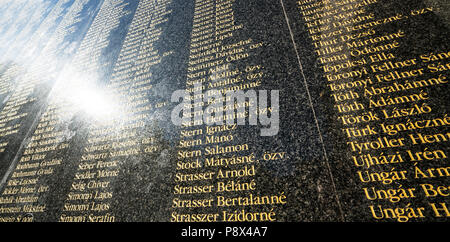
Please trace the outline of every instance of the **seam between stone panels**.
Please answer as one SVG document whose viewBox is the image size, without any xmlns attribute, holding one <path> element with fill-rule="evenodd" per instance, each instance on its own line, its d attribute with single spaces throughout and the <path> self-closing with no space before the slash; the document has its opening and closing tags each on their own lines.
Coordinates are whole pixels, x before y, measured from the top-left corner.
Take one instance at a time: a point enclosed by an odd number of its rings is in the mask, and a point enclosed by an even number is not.
<svg viewBox="0 0 450 242">
<path fill-rule="evenodd" d="M 326 163 L 329 174 L 331 179 L 332 185 L 337 203 L 339 211 L 340 212 L 342 221 L 345 221 L 344 213 L 343 212 L 337 191 L 337 189 L 334 181 L 334 177 L 332 173 L 331 168 L 329 161 L 322 134 L 318 121 L 315 110 L 313 105 L 311 96 L 308 84 L 305 77 L 302 64 L 294 37 L 287 14 L 285 8 L 283 0 L 280 1 L 283 11 L 290 35 L 292 41 L 299 66 L 301 74 L 302 75 L 306 91 L 308 96 L 309 104 L 312 110 L 313 115 L 316 127 L 319 134 L 319 139 L 322 145 L 322 150 L 323 150 Z"/>
</svg>

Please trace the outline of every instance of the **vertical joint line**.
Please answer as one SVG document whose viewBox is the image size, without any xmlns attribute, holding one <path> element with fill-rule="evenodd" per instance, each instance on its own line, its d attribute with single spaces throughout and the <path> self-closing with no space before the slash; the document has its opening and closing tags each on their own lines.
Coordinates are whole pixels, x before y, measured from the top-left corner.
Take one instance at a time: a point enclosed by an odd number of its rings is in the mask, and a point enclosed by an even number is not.
<svg viewBox="0 0 450 242">
<path fill-rule="evenodd" d="M 302 75 L 305 87 L 308 97 L 310 107 L 311 107 L 317 130 L 319 135 L 319 139 L 322 145 L 322 150 L 323 150 L 326 163 L 328 172 L 330 176 L 335 197 L 341 217 L 341 221 L 345 221 L 345 219 L 343 211 L 338 194 L 337 193 L 337 189 L 334 181 L 334 177 L 332 173 L 331 168 L 323 139 L 322 133 L 320 128 L 314 107 L 306 78 L 304 74 L 303 68 L 297 47 L 292 30 L 290 26 L 289 20 L 286 11 L 283 1 L 284 0 L 280 0 L 280 1 L 291 38 L 297 58 L 301 74 Z"/>
</svg>

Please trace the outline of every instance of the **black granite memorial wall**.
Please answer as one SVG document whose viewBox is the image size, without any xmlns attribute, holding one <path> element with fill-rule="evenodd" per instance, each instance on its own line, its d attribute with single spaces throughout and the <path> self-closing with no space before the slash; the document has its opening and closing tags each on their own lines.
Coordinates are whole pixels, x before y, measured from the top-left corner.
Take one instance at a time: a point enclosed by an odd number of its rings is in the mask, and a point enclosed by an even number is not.
<svg viewBox="0 0 450 242">
<path fill-rule="evenodd" d="M 7 0 L 0 3 L 0 191 L 0 222 L 344 222 L 414 222 L 447 221 L 450 215 L 448 202 L 449 108 L 448 79 L 450 54 L 448 48 L 449 7 L 447 1 L 337 0 L 135 0 L 58 0 L 20 1 Z"/>
</svg>

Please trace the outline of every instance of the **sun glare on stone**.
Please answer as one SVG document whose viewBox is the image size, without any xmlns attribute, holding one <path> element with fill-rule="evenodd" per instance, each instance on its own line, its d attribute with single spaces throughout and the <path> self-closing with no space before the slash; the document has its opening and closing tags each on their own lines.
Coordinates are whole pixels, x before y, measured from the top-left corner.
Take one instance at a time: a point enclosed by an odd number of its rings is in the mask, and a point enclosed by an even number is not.
<svg viewBox="0 0 450 242">
<path fill-rule="evenodd" d="M 70 76 L 64 75 L 62 79 L 61 85 L 57 85 L 59 86 L 58 90 L 54 90 L 58 93 L 58 96 L 67 102 L 73 107 L 75 111 L 80 112 L 80 111 L 88 115 L 93 121 L 110 122 L 121 118 L 121 114 L 119 104 L 112 93 L 99 86 L 94 84 L 96 79 L 91 77 L 75 75 Z"/>
</svg>

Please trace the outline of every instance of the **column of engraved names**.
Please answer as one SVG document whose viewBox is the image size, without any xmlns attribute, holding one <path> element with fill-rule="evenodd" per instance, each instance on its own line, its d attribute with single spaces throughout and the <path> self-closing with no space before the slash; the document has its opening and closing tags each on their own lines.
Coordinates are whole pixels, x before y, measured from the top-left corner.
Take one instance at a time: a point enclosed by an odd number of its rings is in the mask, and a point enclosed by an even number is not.
<svg viewBox="0 0 450 242">
<path fill-rule="evenodd" d="M 39 84 L 55 74 L 55 70 L 50 66 L 49 68 L 49 58 L 53 62 L 57 60 L 56 54 L 58 45 L 67 34 L 69 26 L 75 24 L 80 20 L 74 18 L 82 8 L 83 5 L 80 0 L 80 3 L 70 7 L 68 13 L 63 18 L 56 31 L 51 37 L 43 52 L 37 57 L 48 61 L 41 61 L 32 64 L 26 70 L 23 66 L 19 73 L 17 68 L 21 67 L 14 65 L 8 69 L 4 78 L 8 78 L 5 81 L 9 82 L 9 91 L 12 91 L 12 95 L 7 101 L 1 112 L 3 117 L 0 121 L 1 130 L 0 137 L 7 137 L 11 135 L 17 134 L 22 125 L 19 122 L 25 118 L 29 114 L 20 111 L 23 106 L 32 104 L 37 99 L 32 97 L 33 89 Z M 60 14 L 60 5 L 57 5 L 50 15 L 50 17 Z M 16 88 L 11 87 L 11 83 L 15 81 L 17 86 Z M 42 34 L 42 26 L 35 32 Z M 0 147 L 5 147 L 9 142 L 3 142 Z M 44 27 L 48 25 L 48 21 L 44 21 Z"/>
<path fill-rule="evenodd" d="M 130 120 L 138 121 L 147 118 L 148 114 L 144 113 L 156 108 L 160 108 L 166 105 L 168 101 L 162 100 L 156 103 L 150 103 L 148 93 L 153 87 L 152 78 L 152 67 L 161 64 L 162 60 L 173 54 L 173 50 L 162 53 L 155 46 L 160 40 L 163 29 L 160 25 L 166 22 L 171 11 L 167 8 L 171 1 L 163 1 L 157 2 L 153 0 L 147 0 L 140 2 L 126 37 L 113 72 L 109 86 L 120 98 L 124 108 Z"/>
<path fill-rule="evenodd" d="M 56 38 L 49 41 L 46 37 L 50 34 L 53 28 L 57 29 L 53 37 L 59 35 L 64 37 L 64 32 L 68 33 L 66 28 L 55 28 L 58 21 L 63 15 L 64 17 L 60 24 L 65 25 L 65 23 L 73 23 L 77 21 L 67 19 L 77 16 L 75 15 L 80 9 L 71 8 L 68 14 L 64 16 L 65 7 L 64 7 L 65 1 L 58 1 L 55 5 L 50 12 L 41 23 L 37 29 L 31 36 L 30 38 L 24 45 L 19 56 L 24 60 L 34 62 L 35 58 L 39 57 L 38 52 L 41 51 L 47 41 L 53 45 L 57 44 Z M 52 52 L 55 52 L 50 56 L 54 56 L 57 50 L 53 49 Z M 78 4 L 82 3 L 81 0 Z"/>
<path fill-rule="evenodd" d="M 80 167 L 83 166 L 83 170 L 80 174 L 101 184 L 102 192 L 98 197 L 96 191 L 90 191 L 80 194 L 86 194 L 86 198 L 101 201 L 101 210 L 103 214 L 99 221 L 121 221 L 111 212 L 112 204 L 107 200 L 114 199 L 113 187 L 121 174 L 120 164 L 131 157 L 139 157 L 147 153 L 153 153 L 160 150 L 153 137 L 141 136 L 147 124 L 150 114 L 154 109 L 163 107 L 168 101 L 162 100 L 155 103 L 150 102 L 150 93 L 153 87 L 152 68 L 156 65 L 160 64 L 162 60 L 170 55 L 172 51 L 161 53 L 154 47 L 160 40 L 163 29 L 160 25 L 168 20 L 167 16 L 171 11 L 166 8 L 172 1 L 163 1 L 146 0 L 140 1 L 135 13 L 117 61 L 114 67 L 111 79 L 108 85 L 108 92 L 119 101 L 114 103 L 114 109 L 121 110 L 112 115 L 112 119 L 92 126 L 89 131 L 88 138 L 88 144 L 85 148 Z M 87 181 L 82 181 L 80 187 L 88 187 Z"/>
<path fill-rule="evenodd" d="M 68 148 L 68 144 L 64 142 L 64 137 L 63 132 L 57 130 L 57 125 L 64 113 L 61 106 L 56 106 L 50 105 L 46 112 L 42 116 L 35 131 L 32 136 L 15 169 L 7 182 L 5 187 L 0 197 L 1 203 L 11 205 L 4 209 L 2 207 L 2 213 L 6 213 L 2 217 L 2 221 L 8 222 L 19 221 L 24 222 L 33 220 L 37 213 L 43 213 L 47 211 L 46 205 L 41 202 L 49 191 L 49 185 L 42 181 L 48 176 L 52 175 L 55 171 L 62 163 L 62 158 L 52 158 L 52 154 Z"/>
<path fill-rule="evenodd" d="M 49 191 L 49 186 L 45 183 L 46 178 L 54 173 L 57 167 L 62 164 L 62 159 L 50 157 L 55 153 L 68 148 L 68 144 L 64 142 L 62 132 L 57 131 L 57 124 L 61 118 L 60 114 L 64 114 L 63 107 L 50 104 L 40 119 L 35 130 L 26 145 L 22 155 L 19 159 L 17 165 L 10 175 L 4 187 L 0 199 L 2 206 L 0 210 L 2 221 L 33 221 L 36 216 L 47 211 L 46 205 L 42 203 Z M 11 97 L 4 108 L 5 113 L 7 118 L 1 120 L 14 123 L 8 129 L 10 134 L 16 134 L 22 124 L 17 122 L 26 117 L 28 113 L 21 110 L 23 106 L 28 105 L 36 101 L 36 97 L 32 95 L 36 86 L 46 81 L 56 73 L 48 68 L 46 61 L 32 64 L 27 71 L 16 77 L 17 86 L 13 89 L 13 93 Z M 50 38 L 49 42 L 37 58 L 46 59 L 50 56 L 56 60 L 57 46 L 61 43 L 64 36 L 68 34 L 70 26 L 81 20 L 74 17 L 82 10 L 82 7 L 85 2 L 81 1 L 69 7 L 68 13 L 63 18 L 56 31 Z M 55 9 L 52 13 L 59 14 L 59 9 Z M 37 31 L 42 31 L 39 27 Z"/>
<path fill-rule="evenodd" d="M 14 114 L 15 110 L 14 106 L 19 103 L 22 98 L 17 97 L 12 99 L 17 99 L 19 102 L 10 103 L 9 106 L 10 106 L 9 110 L 4 108 L 0 113 L 0 137 L 6 136 L 15 133 L 19 130 L 14 128 L 15 125 L 7 125 L 9 121 L 19 118 L 20 117 Z M 21 71 L 20 67 L 17 65 L 11 65 L 6 67 L 0 77 L 0 95 L 3 95 L 11 93 L 13 86 L 14 81 Z M 0 144 L 0 153 L 4 152 L 9 142 L 7 140 L 3 140 Z M 16 94 L 14 95 L 20 96 L 20 94 Z M 11 100 L 11 97 L 8 99 Z"/>
<path fill-rule="evenodd" d="M 4 65 L 6 66 L 2 66 L 3 71 L 0 77 L 0 95 L 4 95 L 9 93 L 12 91 L 14 78 L 20 73 L 20 67 L 17 65 Z"/>
<path fill-rule="evenodd" d="M 104 160 L 105 156 L 101 153 L 95 153 L 100 149 L 92 140 L 101 128 L 97 128 L 96 118 L 103 120 L 108 120 L 107 113 L 101 113 L 96 116 L 88 110 L 82 110 L 94 115 L 93 122 L 89 124 L 89 135 L 87 138 L 87 146 L 83 149 L 80 160 L 77 163 L 76 169 L 69 193 L 68 193 L 59 218 L 59 222 L 114 222 L 115 218 L 114 214 L 109 212 L 110 208 L 109 200 L 114 196 L 111 190 L 111 183 L 118 175 L 117 162 Z M 79 50 L 76 54 L 71 64 L 67 69 L 67 73 L 77 76 L 78 79 L 72 79 L 68 86 L 78 92 L 98 92 L 90 95 L 99 95 L 105 91 L 100 89 L 96 84 L 100 79 L 104 71 L 103 67 L 107 65 L 101 58 L 104 50 L 109 44 L 109 40 L 111 37 L 111 32 L 119 26 L 121 18 L 128 13 L 123 9 L 128 5 L 122 0 L 109 0 L 104 2 L 82 42 Z M 64 97 L 58 104 L 69 103 L 71 109 L 76 111 L 78 102 L 73 103 L 73 100 L 64 100 Z M 80 93 L 69 93 L 69 96 L 79 97 Z M 89 103 L 89 106 L 102 105 L 97 103 Z M 94 88 L 94 90 L 86 90 L 86 86 L 89 88 Z M 99 109 L 105 109 L 105 106 L 100 106 Z"/>
<path fill-rule="evenodd" d="M 431 14 L 432 8 L 411 9 L 407 12 L 395 11 L 380 17 L 367 9 L 381 6 L 378 0 L 315 1 L 297 1 L 311 39 L 331 97 L 343 135 L 348 139 L 347 145 L 351 153 L 349 161 L 356 170 L 356 180 L 362 183 L 360 194 L 371 204 L 367 207 L 367 212 L 373 219 L 404 222 L 414 219 L 419 221 L 428 217 L 449 217 L 448 203 L 442 201 L 449 194 L 444 178 L 449 176 L 448 167 L 445 163 L 448 155 L 445 146 L 450 137 L 447 128 L 450 120 L 445 112 L 440 111 L 431 93 L 447 84 L 449 50 L 423 53 L 417 56 L 400 55 L 402 49 L 406 49 L 405 40 L 416 33 L 405 28 L 407 21 L 415 21 L 422 15 Z M 436 199 L 423 204 L 417 203 L 421 198 Z M 386 26 L 399 26 L 386 31 Z"/>
<path fill-rule="evenodd" d="M 35 85 L 39 82 L 35 79 L 31 80 L 27 80 L 17 72 L 21 69 L 16 66 L 14 66 L 10 68 L 9 67 L 2 80 L 11 83 L 15 77 L 16 85 L 10 97 L 6 101 L 0 113 L 0 136 L 1 138 L 10 136 L 18 133 L 19 129 L 21 126 L 20 121 L 23 117 L 27 116 L 27 112 L 20 112 L 23 106 L 28 103 L 32 103 L 36 99 L 29 96 L 32 94 Z M 4 140 L 0 147 L 3 147 L 2 152 L 4 151 L 6 146 L 8 145 L 8 141 Z"/>
<path fill-rule="evenodd" d="M 276 213 L 271 209 L 261 208 L 265 205 L 280 205 L 285 203 L 285 197 L 282 191 L 272 194 L 257 194 L 258 185 L 255 178 L 260 160 L 245 139 L 238 139 L 236 131 L 246 127 L 225 124 L 228 119 L 248 118 L 249 110 L 239 112 L 238 107 L 248 108 L 257 105 L 250 100 L 235 102 L 229 106 L 214 106 L 213 104 L 226 101 L 224 96 L 227 91 L 240 90 L 245 91 L 260 87 L 265 74 L 263 64 L 250 64 L 249 59 L 255 55 L 254 51 L 264 45 L 249 38 L 241 39 L 238 33 L 244 28 L 244 24 L 238 24 L 233 9 L 235 0 L 196 0 L 195 4 L 186 87 L 186 91 L 190 93 L 191 105 L 188 105 L 192 112 L 188 116 L 191 121 L 184 122 L 181 127 L 179 148 L 176 166 L 175 185 L 173 193 L 171 222 L 188 221 L 202 222 L 223 221 L 276 221 Z M 227 109 L 234 110 L 233 115 L 225 115 Z M 245 62 L 245 69 L 236 66 Z M 223 113 L 224 115 L 208 115 L 212 113 Z"/>
<path fill-rule="evenodd" d="M 56 27 L 53 34 L 51 39 L 48 42 L 43 48 L 38 58 L 35 59 L 33 64 L 38 62 L 37 68 L 45 70 L 46 75 L 52 76 L 54 79 L 60 71 L 57 67 L 61 67 L 58 62 L 63 62 L 63 60 L 59 58 L 61 54 L 60 48 L 65 44 L 63 43 L 67 40 L 66 37 L 75 32 L 75 25 L 81 21 L 80 15 L 86 5 L 90 1 L 86 0 L 82 0 L 80 1 L 74 1 L 63 17 L 60 23 Z M 65 4 L 59 2 L 51 13 L 48 19 L 44 20 L 43 25 L 38 29 L 39 35 L 45 35 L 46 27 L 51 24 L 51 21 L 58 18 L 61 13 L 62 13 L 60 8 Z M 32 69 L 35 65 L 32 65 Z"/>
</svg>

